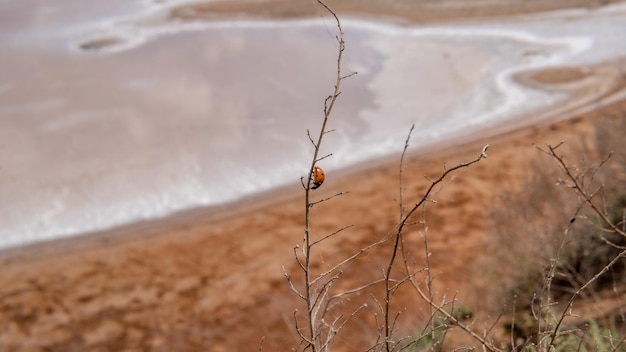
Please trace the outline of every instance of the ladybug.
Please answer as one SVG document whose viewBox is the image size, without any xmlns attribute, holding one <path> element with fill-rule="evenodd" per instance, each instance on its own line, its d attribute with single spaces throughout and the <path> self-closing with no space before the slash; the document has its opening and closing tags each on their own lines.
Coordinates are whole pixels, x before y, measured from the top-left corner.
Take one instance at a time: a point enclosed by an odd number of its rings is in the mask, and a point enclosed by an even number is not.
<svg viewBox="0 0 626 352">
<path fill-rule="evenodd" d="M 325 174 L 322 168 L 315 166 L 312 173 L 311 179 L 313 183 L 311 187 L 312 189 L 316 189 L 320 187 L 324 181 L 325 179 Z"/>
</svg>

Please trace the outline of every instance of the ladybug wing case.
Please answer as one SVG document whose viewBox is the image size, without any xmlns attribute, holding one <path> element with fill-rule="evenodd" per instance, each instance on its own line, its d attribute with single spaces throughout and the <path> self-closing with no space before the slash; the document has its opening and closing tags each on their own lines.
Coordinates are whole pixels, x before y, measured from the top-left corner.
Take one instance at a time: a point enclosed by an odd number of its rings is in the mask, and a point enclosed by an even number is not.
<svg viewBox="0 0 626 352">
<path fill-rule="evenodd" d="M 312 176 L 313 185 L 312 185 L 311 189 L 316 189 L 320 187 L 324 181 L 325 180 L 325 176 L 324 172 L 321 168 L 316 166 L 313 171 Z"/>
</svg>

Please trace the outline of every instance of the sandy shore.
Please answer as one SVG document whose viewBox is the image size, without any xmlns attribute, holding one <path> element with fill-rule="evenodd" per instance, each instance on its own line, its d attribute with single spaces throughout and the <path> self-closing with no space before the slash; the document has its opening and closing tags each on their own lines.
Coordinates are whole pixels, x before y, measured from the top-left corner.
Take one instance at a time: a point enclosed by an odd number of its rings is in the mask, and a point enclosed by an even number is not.
<svg viewBox="0 0 626 352">
<path fill-rule="evenodd" d="M 509 1 L 495 0 L 475 0 L 471 1 L 455 0 L 430 1 L 426 0 L 398 0 L 392 1 L 370 0 L 328 0 L 324 2 L 340 15 L 344 14 L 381 17 L 400 18 L 415 22 L 434 22 L 444 20 L 451 20 L 510 15 L 548 11 L 566 8 L 595 8 L 603 5 L 620 2 L 619 0 L 596 1 L 592 0 L 569 0 L 535 1 L 515 0 Z M 320 6 L 314 1 L 270 0 L 234 0 L 182 5 L 173 9 L 170 14 L 173 18 L 182 19 L 192 19 L 201 18 L 212 19 L 228 17 L 245 18 L 280 18 L 315 17 L 320 15 Z"/>
<path fill-rule="evenodd" d="M 289 288 L 283 274 L 283 266 L 298 279 L 292 248 L 302 240 L 304 217 L 303 191 L 298 183 L 279 191 L 266 194 L 218 209 L 200 209 L 161 220 L 131 226 L 77 240 L 64 240 L 0 253 L 0 351 L 225 351 L 256 350 L 264 335 L 264 351 L 285 351 L 298 344 L 293 324 L 293 310 L 305 308 Z M 474 263 L 487 257 L 486 248 L 491 236 L 489 213 L 501 191 L 519 189 L 532 172 L 532 161 L 541 157 L 533 145 L 585 139 L 593 146 L 594 127 L 626 112 L 626 102 L 622 101 L 581 115 L 575 114 L 558 123 L 521 130 L 427 153 L 411 153 L 405 161 L 404 181 L 407 190 L 403 198 L 410 204 L 429 184 L 425 176 L 436 177 L 445 167 L 476 158 L 486 143 L 490 145 L 487 159 L 454 175 L 436 195 L 437 203 L 428 206 L 429 243 L 436 293 L 452 295 L 458 291 L 459 299 L 485 314 L 494 314 L 485 298 L 476 296 L 477 288 L 490 284 Z M 392 232 L 398 219 L 398 157 L 382 160 L 334 175 L 327 175 L 327 183 L 312 195 L 318 200 L 345 191 L 349 193 L 315 206 L 312 213 L 312 231 L 315 236 L 322 236 L 346 225 L 354 225 L 314 254 L 320 269 Z M 411 20 L 453 18 L 463 15 L 499 15 L 515 12 L 548 10 L 542 2 L 514 1 L 514 6 L 510 2 L 476 1 L 476 8 L 461 10 L 459 1 L 442 1 L 441 7 L 424 2 L 398 1 L 387 7 L 379 0 L 337 2 L 338 11 L 362 14 L 402 15 Z M 353 265 L 339 286 L 348 287 L 378 278 L 388 256 L 389 244 L 384 244 Z M 356 324 L 338 345 L 343 350 L 360 350 L 370 341 L 363 338 L 373 332 L 364 324 Z M 268 1 L 254 4 L 253 11 L 288 16 L 309 15 L 281 10 L 301 8 L 284 1 Z M 412 227 L 407 233 L 406 247 L 415 255 L 416 264 L 423 262 L 423 227 Z M 215 8 L 225 8 L 219 16 L 242 9 L 239 1 L 195 7 L 193 16 L 216 15 Z M 412 306 L 417 316 L 424 306 L 416 303 L 408 291 L 397 295 L 398 306 Z M 596 6 L 598 1 L 555 1 L 549 6 L 581 5 Z M 580 72 L 572 70 L 553 73 L 553 79 L 569 81 Z M 548 73 L 533 78 L 538 81 L 552 81 Z M 188 9 L 172 15 L 183 18 L 192 14 Z M 427 15 L 421 10 L 432 7 L 434 12 Z"/>
</svg>

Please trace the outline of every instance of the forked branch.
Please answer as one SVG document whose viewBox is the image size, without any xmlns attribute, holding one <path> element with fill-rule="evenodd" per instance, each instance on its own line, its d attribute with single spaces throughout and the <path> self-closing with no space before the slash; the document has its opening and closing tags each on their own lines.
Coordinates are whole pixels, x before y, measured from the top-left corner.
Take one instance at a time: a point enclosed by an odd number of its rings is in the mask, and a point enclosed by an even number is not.
<svg viewBox="0 0 626 352">
<path fill-rule="evenodd" d="M 451 168 L 445 168 L 439 177 L 435 179 L 428 179 L 431 183 L 420 199 L 418 200 L 408 212 L 404 213 L 402 175 L 404 157 L 408 147 L 410 138 L 413 128 L 412 126 L 405 142 L 406 143 L 401 157 L 400 174 L 400 196 L 399 194 L 400 219 L 394 235 L 394 246 L 384 275 L 385 281 L 385 288 L 384 317 L 385 350 L 388 352 L 392 351 L 394 344 L 392 340 L 393 329 L 393 325 L 390 320 L 391 314 L 391 301 L 394 293 L 398 286 L 394 285 L 390 275 L 394 267 L 402 241 L 402 234 L 405 226 L 408 224 L 411 217 L 431 196 L 435 187 L 440 184 L 452 173 L 457 170 L 468 167 L 478 162 L 487 157 L 486 152 L 489 145 L 484 146 L 479 156 L 468 162 L 463 162 Z M 410 275 L 407 267 L 406 268 L 408 277 Z M 426 301 L 432 302 L 432 298 Z"/>
<path fill-rule="evenodd" d="M 306 302 L 308 331 L 298 328 L 298 332 L 304 344 L 303 349 L 315 352 L 328 349 L 337 333 L 345 325 L 346 321 L 333 320 L 330 324 L 324 320 L 328 309 L 328 292 L 331 286 L 341 276 L 343 266 L 360 254 L 363 250 L 334 266 L 327 271 L 313 278 L 311 260 L 313 247 L 320 243 L 334 237 L 352 225 L 346 226 L 315 241 L 311 235 L 311 208 L 316 205 L 348 192 L 341 192 L 329 197 L 315 201 L 311 201 L 311 193 L 313 189 L 312 176 L 318 162 L 333 155 L 331 154 L 320 156 L 320 149 L 324 136 L 334 130 L 327 130 L 327 124 L 340 93 L 341 85 L 343 80 L 355 74 L 342 75 L 342 59 L 345 46 L 343 29 L 337 14 L 321 0 L 316 0 L 325 10 L 333 16 L 339 33 L 337 39 L 339 45 L 336 64 L 336 77 L 332 92 L 324 101 L 323 111 L 324 115 L 319 133 L 315 138 L 307 129 L 307 137 L 313 147 L 313 154 L 306 179 L 301 177 L 301 181 L 305 194 L 305 223 L 301 256 L 295 247 L 294 255 L 299 267 L 304 272 L 304 288 L 300 290 L 296 289 L 288 273 L 284 273 L 293 291 Z M 315 188 L 320 185 L 316 183 Z M 356 312 L 349 316 L 354 316 Z"/>
</svg>

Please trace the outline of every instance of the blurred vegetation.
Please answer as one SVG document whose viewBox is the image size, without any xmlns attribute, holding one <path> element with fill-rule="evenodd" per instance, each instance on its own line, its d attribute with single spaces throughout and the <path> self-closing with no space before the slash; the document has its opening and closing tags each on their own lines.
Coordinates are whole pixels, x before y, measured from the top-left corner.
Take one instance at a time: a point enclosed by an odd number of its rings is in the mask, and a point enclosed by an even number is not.
<svg viewBox="0 0 626 352">
<path fill-rule="evenodd" d="M 577 290 L 596 275 L 614 258 L 626 249 L 626 237 L 614 232 L 596 212 L 583 204 L 550 158 L 537 158 L 531 166 L 532 171 L 521 190 L 503 192 L 491 213 L 495 241 L 490 246 L 490 251 L 502 264 L 487 273 L 495 280 L 501 280 L 501 289 L 493 291 L 494 300 L 503 305 L 515 301 L 515 315 L 512 322 L 505 323 L 505 329 L 511 337 L 510 350 L 542 351 L 546 348 L 539 343 L 541 332 L 556 328 L 561 314 L 559 310 Z M 594 201 L 611 222 L 622 229 L 626 228 L 626 144 L 622 134 L 626 129 L 626 119 L 621 115 L 616 115 L 596 125 L 593 133 L 576 141 L 566 141 L 567 152 L 563 159 L 578 173 L 580 182 L 594 195 Z M 579 316 L 567 312 L 566 327 L 555 339 L 552 347 L 559 351 L 626 351 L 623 341 L 626 334 L 626 315 L 622 309 L 610 309 L 624 307 L 626 259 L 622 258 L 583 291 L 576 301 L 580 304 L 597 304 L 605 308 Z M 610 154 L 607 162 L 598 168 L 597 160 L 604 160 Z"/>
</svg>

